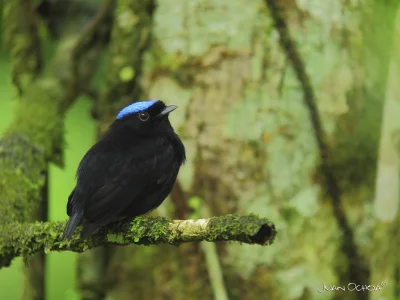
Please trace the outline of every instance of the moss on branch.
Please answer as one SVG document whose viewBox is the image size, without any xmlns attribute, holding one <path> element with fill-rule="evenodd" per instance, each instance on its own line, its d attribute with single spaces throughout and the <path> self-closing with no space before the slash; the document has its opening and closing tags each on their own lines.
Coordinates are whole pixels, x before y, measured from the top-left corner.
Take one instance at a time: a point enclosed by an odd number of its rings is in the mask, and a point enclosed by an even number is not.
<svg viewBox="0 0 400 300">
<path fill-rule="evenodd" d="M 9 266 L 12 260 L 20 255 L 26 257 L 41 251 L 71 251 L 80 253 L 99 246 L 108 245 L 127 245 L 131 244 L 144 245 L 150 245 L 163 244 L 178 245 L 189 242 L 207 241 L 211 242 L 226 241 L 235 241 L 249 244 L 268 245 L 273 243 L 276 233 L 275 225 L 268 220 L 252 214 L 247 216 L 231 215 L 194 220 L 172 220 L 160 217 L 152 217 L 142 216 L 129 221 L 114 224 L 105 229 L 101 230 L 84 241 L 80 240 L 78 231 L 70 241 L 63 241 L 62 236 L 65 222 L 10 223 L 0 227 L 0 267 Z"/>
<path fill-rule="evenodd" d="M 63 121 L 60 117 L 59 106 L 61 96 L 59 93 L 61 89 L 59 84 L 56 80 L 50 78 L 41 80 L 28 87 L 25 94 L 18 104 L 13 122 L 0 142 L 0 195 L 2 200 L 0 204 L 0 225 L 14 221 L 25 221 L 36 211 L 41 199 L 41 187 L 43 186 L 47 169 L 47 162 L 51 160 L 61 165 L 61 154 L 63 131 Z"/>
<path fill-rule="evenodd" d="M 81 33 L 81 29 L 87 22 L 88 16 L 86 12 L 79 12 L 64 22 L 63 38 L 58 44 L 58 51 L 44 72 L 38 76 L 40 63 L 39 39 L 34 31 L 30 39 L 28 31 L 36 29 L 28 27 L 30 19 L 25 20 L 23 14 L 31 11 L 31 0 L 20 0 L 5 2 L 5 19 L 10 21 L 6 29 L 7 37 L 13 60 L 13 80 L 20 93 L 13 122 L 0 142 L 0 212 L 0 224 L 16 224 L 11 222 L 25 222 L 39 218 L 43 220 L 47 209 L 46 182 L 48 163 L 52 161 L 60 165 L 62 164 L 61 154 L 63 146 L 63 117 L 65 112 L 83 90 L 89 86 L 97 68 L 104 46 L 108 41 L 111 25 L 114 0 L 106 0 L 94 18 Z M 33 256 L 29 263 L 33 267 L 26 268 L 25 285 L 23 299 L 42 299 L 44 294 L 44 255 Z M 14 21 L 21 18 L 21 22 Z M 40 210 L 43 214 L 37 215 Z"/>
<path fill-rule="evenodd" d="M 103 25 L 107 28 L 112 10 L 107 15 L 101 10 L 97 16 L 95 26 L 91 26 L 92 32 L 84 31 L 80 36 L 77 29 L 71 36 L 69 32 L 59 45 L 56 55 L 43 74 L 25 88 L 23 94 L 17 103 L 14 120 L 0 141 L 0 199 L 0 224 L 5 224 L 14 221 L 30 221 L 32 213 L 36 211 L 42 198 L 41 191 L 47 170 L 47 166 L 50 161 L 62 166 L 62 159 L 61 154 L 63 146 L 63 118 L 65 111 L 74 101 L 81 91 L 70 86 L 70 81 L 78 81 L 84 86 L 88 86 L 95 72 L 101 52 L 106 42 L 103 38 L 109 34 Z M 85 43 L 85 55 L 72 55 L 87 37 L 97 30 L 100 26 L 97 42 Z M 79 59 L 85 59 L 85 63 L 76 74 L 72 71 L 74 63 L 72 58 Z M 71 27 L 75 24 L 75 20 L 71 19 Z M 77 75 L 78 78 L 70 79 Z M 79 22 L 76 26 L 80 26 Z"/>
<path fill-rule="evenodd" d="M 29 85 L 17 103 L 14 120 L 0 141 L 0 199 L 0 224 L 5 224 L 14 221 L 27 221 L 31 219 L 32 213 L 36 211 L 42 198 L 40 192 L 44 182 L 48 162 L 54 162 L 62 166 L 63 130 L 63 116 L 64 112 L 62 109 L 64 101 L 73 102 L 65 98 L 67 86 L 62 70 L 68 70 L 69 63 L 68 52 L 74 45 L 73 40 L 68 39 L 60 45 L 58 53 L 48 71 Z"/>
</svg>

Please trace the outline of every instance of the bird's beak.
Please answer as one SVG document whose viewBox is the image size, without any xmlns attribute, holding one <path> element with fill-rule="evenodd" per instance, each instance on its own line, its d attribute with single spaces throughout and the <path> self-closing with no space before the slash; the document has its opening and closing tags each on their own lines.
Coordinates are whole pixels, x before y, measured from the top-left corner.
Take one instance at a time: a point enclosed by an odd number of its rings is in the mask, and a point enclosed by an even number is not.
<svg viewBox="0 0 400 300">
<path fill-rule="evenodd" d="M 175 105 L 169 105 L 171 106 L 167 106 L 157 115 L 154 117 L 158 119 L 163 117 L 167 115 L 171 112 L 177 108 L 177 106 Z"/>
</svg>

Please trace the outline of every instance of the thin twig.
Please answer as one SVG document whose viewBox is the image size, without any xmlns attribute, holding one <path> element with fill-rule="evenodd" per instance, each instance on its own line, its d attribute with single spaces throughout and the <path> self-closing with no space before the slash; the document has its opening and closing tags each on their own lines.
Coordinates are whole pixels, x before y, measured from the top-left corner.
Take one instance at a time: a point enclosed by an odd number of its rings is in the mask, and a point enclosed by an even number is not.
<svg viewBox="0 0 400 300">
<path fill-rule="evenodd" d="M 213 298 L 216 300 L 229 300 L 228 295 L 224 279 L 220 258 L 218 254 L 217 248 L 215 244 L 213 244 L 202 242 L 200 245 L 205 257 L 207 270 L 208 270 L 208 275 L 213 294 Z M 211 214 L 209 207 L 206 205 L 202 207 L 203 214 L 208 218 Z"/>
</svg>

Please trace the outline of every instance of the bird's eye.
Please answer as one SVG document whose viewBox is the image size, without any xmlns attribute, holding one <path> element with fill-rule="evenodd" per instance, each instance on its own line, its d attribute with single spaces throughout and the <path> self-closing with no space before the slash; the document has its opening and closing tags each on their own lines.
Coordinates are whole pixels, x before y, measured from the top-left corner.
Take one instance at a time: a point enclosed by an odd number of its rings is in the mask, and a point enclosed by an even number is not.
<svg viewBox="0 0 400 300">
<path fill-rule="evenodd" d="M 149 118 L 149 114 L 146 112 L 140 112 L 139 115 L 139 119 L 142 121 L 147 121 Z"/>
</svg>

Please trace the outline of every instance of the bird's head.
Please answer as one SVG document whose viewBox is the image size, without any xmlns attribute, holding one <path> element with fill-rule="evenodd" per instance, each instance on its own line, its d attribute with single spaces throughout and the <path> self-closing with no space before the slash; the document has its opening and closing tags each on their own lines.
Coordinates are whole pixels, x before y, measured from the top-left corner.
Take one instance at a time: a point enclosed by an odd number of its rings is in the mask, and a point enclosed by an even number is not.
<svg viewBox="0 0 400 300">
<path fill-rule="evenodd" d="M 151 100 L 145 101 L 135 102 L 129 105 L 124 108 L 117 114 L 116 119 L 116 123 L 123 124 L 134 130 L 137 133 L 146 135 L 147 134 L 156 133 L 166 131 L 173 130 L 168 118 L 169 113 L 178 107 L 174 105 L 166 106 L 162 101 L 158 100 Z"/>
</svg>

